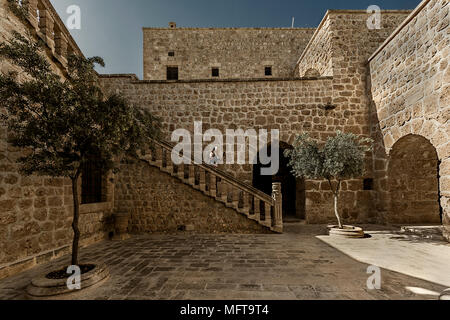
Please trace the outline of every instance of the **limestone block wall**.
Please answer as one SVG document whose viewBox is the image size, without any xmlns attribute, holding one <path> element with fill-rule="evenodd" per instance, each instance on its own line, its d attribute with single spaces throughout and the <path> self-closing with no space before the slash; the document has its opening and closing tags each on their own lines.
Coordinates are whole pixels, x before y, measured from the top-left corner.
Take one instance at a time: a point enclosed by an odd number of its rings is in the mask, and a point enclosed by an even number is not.
<svg viewBox="0 0 450 320">
<path fill-rule="evenodd" d="M 105 92 L 116 92 L 125 96 L 129 102 L 146 108 L 162 120 L 163 138 L 169 141 L 174 130 L 182 128 L 186 129 L 193 133 L 194 127 L 194 121 L 201 121 L 203 125 L 203 132 L 211 128 L 218 129 L 225 135 L 227 129 L 268 129 L 280 129 L 281 141 L 291 144 L 294 140 L 296 134 L 303 132 L 309 132 L 318 139 L 324 140 L 338 129 L 344 129 L 352 120 L 348 120 L 349 114 L 343 111 L 327 111 L 324 107 L 331 102 L 331 78 L 294 80 L 288 79 L 277 79 L 266 81 L 243 80 L 239 81 L 180 81 L 176 82 L 156 81 L 140 81 L 131 76 L 111 75 L 102 75 L 101 79 Z M 248 183 L 252 182 L 251 165 L 236 166 L 226 168 L 236 177 Z"/>
<path fill-rule="evenodd" d="M 161 118 L 164 132 L 164 138 L 170 140 L 170 135 L 175 129 L 184 128 L 193 133 L 194 121 L 202 121 L 204 131 L 210 128 L 218 129 L 225 134 L 225 129 L 280 129 L 281 141 L 291 145 L 296 135 L 306 131 L 322 142 L 331 135 L 335 135 L 336 130 L 362 132 L 360 123 L 364 123 L 363 115 L 356 114 L 349 108 L 339 107 L 333 110 L 326 110 L 324 106 L 331 103 L 333 79 L 329 78 L 303 79 L 274 79 L 270 81 L 181 81 L 175 82 L 153 81 L 138 81 L 135 76 L 105 75 L 101 77 L 106 92 L 116 92 L 122 94 L 132 103 L 145 107 Z M 363 189 L 363 178 L 343 184 L 341 207 L 346 222 L 366 222 L 376 220 L 376 214 L 371 207 L 372 191 Z M 317 181 L 306 181 L 306 218 L 309 223 L 328 223 L 334 221 L 332 196 L 327 182 Z M 246 183 L 252 183 L 253 165 L 223 165 L 219 168 L 227 171 Z"/>
<path fill-rule="evenodd" d="M 19 174 L 17 160 L 21 156 L 23 151 L 13 147 L 7 143 L 8 132 L 4 125 L 0 123 L 0 278 L 8 276 L 65 254 L 69 253 L 73 234 L 71 226 L 72 220 L 72 196 L 70 180 L 34 176 L 28 177 Z M 66 60 L 67 52 L 76 52 L 82 54 L 60 20 L 49 1 L 45 0 L 35 1 L 31 0 L 32 5 L 39 6 L 41 15 L 46 17 L 47 24 L 44 28 L 52 28 L 51 37 L 46 35 L 43 30 L 37 23 L 37 19 L 31 14 L 30 21 L 25 24 L 9 11 L 7 0 L 0 0 L 0 42 L 5 41 L 11 37 L 14 30 L 23 34 L 28 30 L 34 32 L 35 36 L 44 40 L 46 44 L 43 53 L 47 55 L 53 69 L 57 73 L 64 77 L 64 64 Z M 81 244 L 86 245 L 105 238 L 110 230 L 110 214 L 112 210 L 113 185 L 108 183 L 107 192 L 107 202 L 101 204 L 83 205 L 81 209 L 80 228 L 82 232 Z M 0 65 L 0 72 L 4 73 L 14 69 L 7 61 L 1 60 Z"/>
<path fill-rule="evenodd" d="M 194 229 L 187 229 L 198 233 L 271 233 L 266 228 L 231 209 L 187 185 L 175 178 L 144 162 L 131 161 L 122 164 L 120 172 L 115 179 L 116 185 L 115 206 L 117 211 L 125 211 L 131 214 L 129 230 L 134 233 L 175 232 L 182 226 L 188 226 Z"/>
<path fill-rule="evenodd" d="M 366 11 L 352 10 L 329 10 L 297 64 L 296 74 L 308 74 L 312 72 L 329 74 L 333 76 L 332 90 L 333 90 L 332 102 L 336 109 L 347 113 L 349 126 L 347 130 L 359 135 L 371 136 L 375 140 L 380 138 L 372 135 L 370 128 L 372 119 L 370 117 L 370 101 L 367 95 L 367 79 L 368 69 L 367 60 L 370 56 L 408 15 L 411 11 L 381 11 L 381 28 L 372 30 L 367 27 L 367 21 L 370 16 Z M 366 178 L 376 179 L 372 159 L 368 156 L 366 164 Z M 384 223 L 384 218 L 380 214 L 379 205 L 374 205 L 370 214 L 377 222 Z M 369 200 L 377 203 L 378 195 L 376 187 L 373 191 L 366 192 L 365 195 Z"/>
<path fill-rule="evenodd" d="M 383 45 L 370 57 L 371 83 L 370 90 L 373 101 L 373 123 L 372 130 L 378 138 L 378 144 L 375 155 L 375 168 L 379 177 L 378 186 L 383 197 L 381 205 L 390 215 L 401 214 L 393 211 L 389 191 L 389 177 L 385 172 L 392 163 L 392 153 L 404 139 L 416 136 L 423 137 L 424 143 L 432 144 L 439 160 L 440 204 L 442 209 L 447 238 L 450 238 L 450 149 L 449 145 L 450 85 L 450 76 L 449 57 L 450 49 L 449 2 L 444 0 L 425 0 L 418 7 Z M 434 191 L 425 185 L 423 189 L 423 193 Z M 414 180 L 421 177 L 410 175 L 409 178 Z"/>
<path fill-rule="evenodd" d="M 356 84 L 359 75 L 366 73 L 365 67 L 367 59 L 408 15 L 411 12 L 407 10 L 385 10 L 381 11 L 381 22 L 380 29 L 369 29 L 367 26 L 367 20 L 372 16 L 365 11 L 357 10 L 328 10 L 321 23 L 315 32 L 310 42 L 300 57 L 296 65 L 295 73 L 299 76 L 307 76 L 314 71 L 323 76 L 332 76 L 337 80 L 336 84 L 340 84 L 341 76 L 345 79 L 351 75 L 350 81 L 346 80 L 341 84 Z M 339 91 L 349 90 L 346 88 L 335 88 Z"/>
<path fill-rule="evenodd" d="M 333 51 L 332 47 L 333 31 L 331 27 L 331 23 L 330 15 L 327 14 L 324 18 L 311 39 L 298 61 L 295 70 L 295 75 L 300 77 L 309 76 L 311 73 L 315 73 L 321 76 L 333 76 L 332 59 Z"/>
<path fill-rule="evenodd" d="M 144 28 L 144 80 L 166 80 L 166 66 L 179 66 L 179 79 L 212 79 L 212 67 L 219 68 L 220 78 L 224 79 L 255 78 L 265 78 L 265 66 L 272 66 L 272 77 L 292 77 L 296 61 L 308 43 L 315 29 L 287 28 L 228 28 L 224 29 L 216 28 Z M 174 56 L 169 56 L 169 51 L 174 52 Z"/>
</svg>

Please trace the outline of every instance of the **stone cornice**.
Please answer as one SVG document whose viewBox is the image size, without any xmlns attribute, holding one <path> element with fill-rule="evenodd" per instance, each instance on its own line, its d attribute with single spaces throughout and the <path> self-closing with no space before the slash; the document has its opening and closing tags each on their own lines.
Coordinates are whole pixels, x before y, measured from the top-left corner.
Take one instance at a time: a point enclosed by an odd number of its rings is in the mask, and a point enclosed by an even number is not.
<svg viewBox="0 0 450 320">
<path fill-rule="evenodd" d="M 135 74 L 99 74 L 99 78 L 109 79 L 114 78 L 128 78 L 132 83 L 139 84 L 160 84 L 193 83 L 225 83 L 258 82 L 265 82 L 288 81 L 302 81 L 325 80 L 330 80 L 334 77 L 304 77 L 276 78 L 259 78 L 237 79 L 199 79 L 177 80 L 139 80 Z"/>
</svg>

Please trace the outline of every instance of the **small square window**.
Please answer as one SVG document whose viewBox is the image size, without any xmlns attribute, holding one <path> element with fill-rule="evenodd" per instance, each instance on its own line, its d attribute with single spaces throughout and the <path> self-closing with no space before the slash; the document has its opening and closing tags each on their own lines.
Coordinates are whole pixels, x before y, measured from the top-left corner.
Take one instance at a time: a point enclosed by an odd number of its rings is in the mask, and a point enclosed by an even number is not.
<svg viewBox="0 0 450 320">
<path fill-rule="evenodd" d="M 167 67 L 167 80 L 178 80 L 178 67 Z"/>
<path fill-rule="evenodd" d="M 265 67 L 265 76 L 272 76 L 272 67 L 268 66 L 269 67 Z"/>
<path fill-rule="evenodd" d="M 99 165 L 99 161 L 100 161 L 98 157 L 92 157 L 82 166 L 81 200 L 81 204 L 86 204 L 99 203 L 106 202 L 106 176 L 103 171 Z"/>
<path fill-rule="evenodd" d="M 212 77 L 219 77 L 219 68 L 212 68 Z"/>
<path fill-rule="evenodd" d="M 169 57 L 174 57 L 175 56 L 175 52 L 173 51 L 169 51 L 168 54 Z"/>
<path fill-rule="evenodd" d="M 366 178 L 368 179 L 364 179 L 364 189 L 365 191 L 369 191 L 373 190 L 373 188 L 374 180 L 371 178 Z"/>
</svg>

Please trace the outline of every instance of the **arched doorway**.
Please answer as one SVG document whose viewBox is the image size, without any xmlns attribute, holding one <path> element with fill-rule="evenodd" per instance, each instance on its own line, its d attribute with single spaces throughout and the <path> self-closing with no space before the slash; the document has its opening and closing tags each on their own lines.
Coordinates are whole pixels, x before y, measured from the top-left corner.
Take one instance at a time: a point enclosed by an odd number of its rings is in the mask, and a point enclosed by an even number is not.
<svg viewBox="0 0 450 320">
<path fill-rule="evenodd" d="M 305 184 L 303 179 L 297 179 L 292 175 L 290 167 L 288 165 L 289 159 L 284 156 L 284 151 L 293 148 L 289 144 L 280 142 L 279 149 L 280 158 L 279 160 L 280 166 L 277 174 L 272 176 L 267 176 L 261 175 L 261 168 L 265 167 L 269 167 L 269 165 L 265 166 L 259 163 L 259 162 L 253 166 L 253 186 L 258 189 L 269 195 L 272 193 L 272 182 L 280 182 L 282 185 L 283 209 L 283 218 L 286 219 L 294 218 L 301 219 L 305 219 L 305 201 L 306 197 L 305 192 Z M 269 145 L 268 149 L 269 157 L 271 149 Z M 259 159 L 259 152 L 258 154 L 258 161 Z"/>
<path fill-rule="evenodd" d="M 390 207 L 389 222 L 394 223 L 427 224 L 438 224 L 442 223 L 442 209 L 440 205 L 439 176 L 439 161 L 436 150 L 432 144 L 425 138 L 421 136 L 411 134 L 402 138 L 395 143 L 391 151 L 389 159 L 388 178 L 388 190 L 390 194 Z"/>
</svg>

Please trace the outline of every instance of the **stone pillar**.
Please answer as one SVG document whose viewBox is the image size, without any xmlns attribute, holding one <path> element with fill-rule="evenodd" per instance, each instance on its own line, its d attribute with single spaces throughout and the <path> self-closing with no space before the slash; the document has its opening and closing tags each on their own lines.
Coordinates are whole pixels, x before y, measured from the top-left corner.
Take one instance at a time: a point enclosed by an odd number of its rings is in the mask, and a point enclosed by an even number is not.
<svg viewBox="0 0 450 320">
<path fill-rule="evenodd" d="M 232 188 L 232 204 L 235 209 L 238 209 L 239 206 L 240 190 L 238 187 L 234 186 Z"/>
<path fill-rule="evenodd" d="M 199 168 L 199 186 L 201 191 L 204 192 L 206 191 L 206 172 L 203 168 Z"/>
<path fill-rule="evenodd" d="M 278 232 L 282 232 L 283 228 L 283 224 L 282 203 L 282 196 L 281 183 L 276 182 L 278 183 L 273 183 L 272 188 L 272 197 L 274 201 L 274 230 Z"/>
<path fill-rule="evenodd" d="M 264 203 L 265 217 L 264 224 L 268 227 L 272 227 L 272 223 L 271 210 L 272 206 L 271 203 L 265 202 Z"/>
<path fill-rule="evenodd" d="M 249 202 L 250 198 L 249 197 L 249 193 L 245 191 L 243 193 L 243 209 L 242 207 L 243 212 L 247 215 L 249 215 Z"/>
<path fill-rule="evenodd" d="M 225 204 L 228 203 L 228 183 L 223 180 L 222 179 L 220 186 L 221 186 L 220 189 L 221 199 Z"/>
<path fill-rule="evenodd" d="M 39 26 L 38 27 L 37 12 L 37 0 L 27 0 L 24 2 L 28 7 L 28 15 L 29 13 L 28 19 L 35 29 L 37 30 Z"/>
<path fill-rule="evenodd" d="M 166 166 L 166 170 L 169 174 L 173 174 L 174 172 L 174 168 L 172 160 L 170 155 L 170 151 L 166 149 L 163 150 L 165 164 Z"/>
<path fill-rule="evenodd" d="M 209 175 L 210 179 L 210 183 L 209 188 L 210 196 L 212 197 L 216 197 L 217 195 L 217 177 L 213 174 L 211 174 Z"/>
<path fill-rule="evenodd" d="M 196 185 L 195 184 L 195 169 L 194 165 L 190 164 L 189 166 L 188 183 L 192 186 Z"/>
<path fill-rule="evenodd" d="M 39 23 L 39 28 L 41 33 L 44 37 L 44 39 L 50 49 L 53 51 L 55 46 L 54 41 L 54 33 L 53 35 L 54 22 L 49 10 L 48 10 L 42 2 L 38 2 L 38 7 L 40 16 Z"/>
<path fill-rule="evenodd" d="M 177 172 L 178 178 L 184 181 L 185 171 L 185 165 L 184 163 L 180 163 L 182 164 L 178 165 L 178 170 Z"/>
<path fill-rule="evenodd" d="M 257 221 L 261 221 L 260 206 L 260 199 L 256 197 L 254 197 L 254 212 L 255 218 Z"/>
<path fill-rule="evenodd" d="M 68 43 L 67 45 L 67 40 L 63 32 L 57 27 L 55 30 L 55 52 L 66 64 L 67 62 L 67 49 Z"/>
<path fill-rule="evenodd" d="M 155 159 L 155 163 L 158 168 L 162 168 L 163 162 L 163 151 L 161 146 L 157 145 L 154 146 Z"/>
</svg>

